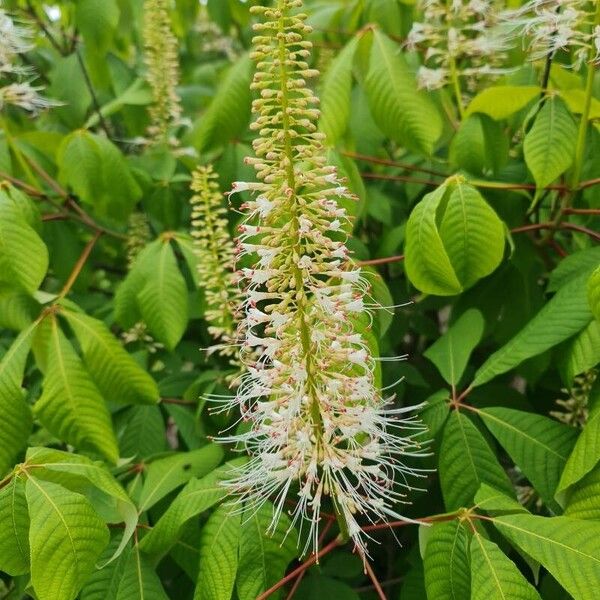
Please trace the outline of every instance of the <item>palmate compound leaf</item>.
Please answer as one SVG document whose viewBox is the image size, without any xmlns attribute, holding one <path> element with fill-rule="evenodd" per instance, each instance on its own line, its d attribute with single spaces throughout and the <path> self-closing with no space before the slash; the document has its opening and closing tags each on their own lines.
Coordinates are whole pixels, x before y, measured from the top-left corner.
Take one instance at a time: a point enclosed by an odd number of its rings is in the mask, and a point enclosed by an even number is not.
<svg viewBox="0 0 600 600">
<path fill-rule="evenodd" d="M 485 424 L 539 493 L 546 503 L 554 508 L 558 508 L 554 498 L 561 475 L 577 437 L 577 430 L 542 415 L 500 407 L 481 409 L 478 413 Z"/>
<path fill-rule="evenodd" d="M 331 62 L 322 79 L 320 99 L 321 116 L 319 122 L 319 128 L 326 136 L 327 145 L 334 146 L 346 130 L 351 111 L 350 103 L 351 99 L 352 73 L 354 55 L 360 39 L 357 35 L 350 40 Z"/>
<path fill-rule="evenodd" d="M 526 163 L 534 178 L 536 185 L 540 188 L 547 186 L 568 169 L 574 160 L 575 148 L 577 136 L 577 127 L 573 118 L 565 104 L 560 97 L 547 97 L 532 126 L 526 135 L 523 146 Z"/>
<path fill-rule="evenodd" d="M 448 511 L 471 505 L 474 497 L 481 484 L 485 483 L 512 496 L 514 494 L 512 485 L 489 445 L 477 428 L 467 416 L 458 411 L 453 411 L 444 427 L 439 456 L 439 474 L 445 505 Z"/>
<path fill-rule="evenodd" d="M 98 560 L 109 539 L 108 529 L 85 497 L 49 481 L 44 481 L 28 475 L 26 486 L 26 495 L 30 518 L 29 540 L 31 551 L 31 580 L 38 600 L 74 600 L 82 586 L 93 571 Z"/>
<path fill-rule="evenodd" d="M 194 600 L 230 600 L 234 588 L 238 567 L 238 554 L 242 527 L 241 514 L 233 512 L 230 506 L 222 505 L 213 512 L 203 527 L 200 542 L 200 560 L 199 573 L 195 589 Z"/>
<path fill-rule="evenodd" d="M 224 453 L 222 446 L 210 443 L 197 450 L 180 453 L 153 461 L 146 468 L 146 475 L 139 499 L 139 508 L 140 512 L 147 510 L 176 488 L 184 484 L 193 477 L 197 478 L 205 476 L 216 468 L 222 460 Z"/>
<path fill-rule="evenodd" d="M 123 524 L 121 531 L 115 538 L 119 542 L 113 554 L 107 558 L 108 563 L 114 561 L 122 552 L 134 533 L 138 522 L 138 513 L 135 506 L 124 490 L 102 462 L 91 460 L 87 457 L 50 448 L 34 447 L 27 450 L 25 466 L 34 470 L 37 478 L 59 484 L 74 492 L 86 495 L 95 509 L 107 523 Z"/>
<path fill-rule="evenodd" d="M 579 520 L 566 517 L 544 517 L 527 514 L 515 514 L 493 517 L 493 523 L 504 536 L 534 559 L 540 562 L 571 595 L 578 600 L 596 600 L 600 584 L 600 523 Z"/>
<path fill-rule="evenodd" d="M 539 594 L 525 578 L 514 563 L 505 555 L 495 543 L 485 538 L 480 533 L 475 532 L 470 546 L 471 566 L 471 587 L 472 591 L 471 600 L 542 600 Z M 468 598 L 468 596 L 462 596 L 459 598 Z"/>
<path fill-rule="evenodd" d="M 505 373 L 518 365 L 527 359 L 542 353 L 577 333 L 587 325 L 592 317 L 586 295 L 585 282 L 587 278 L 587 273 L 571 280 L 563 286 L 557 292 L 525 327 L 506 344 L 490 356 L 477 372 L 473 384 L 473 388 L 489 381 L 498 375 Z"/>
<path fill-rule="evenodd" d="M 475 188 L 466 184 L 461 177 L 453 177 L 421 200 L 414 208 L 408 220 L 406 229 L 405 264 L 407 275 L 412 284 L 424 293 L 446 296 L 458 294 L 495 270 L 502 260 L 505 244 L 505 227 L 497 215 Z"/>
<path fill-rule="evenodd" d="M 268 589 L 282 577 L 288 564 L 298 555 L 297 540 L 297 533 L 291 525 L 290 520 L 284 511 L 274 528 L 270 529 L 274 508 L 272 504 L 267 502 L 256 511 L 252 509 L 242 515 L 242 525 L 240 537 L 239 560 L 239 565 L 236 589 L 240 600 L 254 600 L 262 593 Z"/>
<path fill-rule="evenodd" d="M 59 329 L 56 318 L 52 316 L 48 344 L 48 362 L 43 382 L 43 394 L 34 406 L 34 414 L 46 428 L 60 439 L 78 448 L 96 451 L 103 455 L 109 462 L 115 463 L 118 457 L 118 449 L 109 414 L 101 395 L 70 343 Z"/>
<path fill-rule="evenodd" d="M 0 428 L 0 476 L 4 474 L 13 464 L 18 454 L 26 444 L 32 427 L 32 420 L 31 409 L 25 399 L 21 388 L 27 356 L 30 350 L 32 334 L 37 324 L 32 324 L 19 334 L 11 346 L 0 361 L 0 418 L 3 424 Z"/>
<path fill-rule="evenodd" d="M 376 29 L 372 33 L 372 42 L 369 69 L 364 82 L 364 87 L 372 115 L 379 128 L 395 141 L 410 149 L 423 154 L 432 155 L 435 144 L 442 133 L 442 121 L 437 108 L 424 92 L 417 90 L 415 78 L 400 51 L 399 46 L 382 32 Z"/>
<path fill-rule="evenodd" d="M 435 364 L 446 382 L 454 386 L 458 385 L 466 367 L 471 354 L 481 339 L 484 330 L 485 322 L 481 313 L 475 309 L 469 309 L 456 320 L 443 335 L 439 338 L 424 352 L 425 356 Z"/>
<path fill-rule="evenodd" d="M 234 459 L 200 479 L 192 479 L 183 489 L 155 524 L 151 532 L 140 541 L 140 548 L 145 554 L 157 557 L 163 556 L 177 540 L 183 527 L 189 520 L 218 503 L 226 497 L 228 489 L 222 483 L 233 476 L 233 470 L 244 463 L 246 459 Z"/>
<path fill-rule="evenodd" d="M 471 535 L 458 519 L 445 523 L 439 523 L 432 526 L 428 536 L 424 559 L 425 584 L 427 592 L 427 600 L 457 600 L 470 598 L 470 569 L 469 546 Z"/>
<path fill-rule="evenodd" d="M 122 346 L 120 342 L 115 338 L 103 322 L 79 312 L 66 310 L 61 313 L 66 319 L 74 331 L 83 352 L 85 366 L 107 401 L 129 404 L 154 404 L 160 399 L 157 383 L 134 359 Z"/>
<path fill-rule="evenodd" d="M 30 563 L 28 534 L 29 528 L 29 516 L 25 494 L 25 483 L 21 478 L 14 476 L 10 482 L 0 490 L 0 570 L 12 576 L 22 575 L 28 572 Z"/>
</svg>

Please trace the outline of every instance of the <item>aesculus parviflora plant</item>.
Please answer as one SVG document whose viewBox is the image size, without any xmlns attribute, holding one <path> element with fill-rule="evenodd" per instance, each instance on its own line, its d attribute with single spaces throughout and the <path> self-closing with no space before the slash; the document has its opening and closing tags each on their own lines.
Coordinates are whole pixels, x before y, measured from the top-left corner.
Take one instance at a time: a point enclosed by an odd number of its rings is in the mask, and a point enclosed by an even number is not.
<svg viewBox="0 0 600 600">
<path fill-rule="evenodd" d="M 275 528 L 288 499 L 293 501 L 291 525 L 309 528 L 305 547 L 317 552 L 323 502 L 329 497 L 341 525 L 363 554 L 366 546 L 359 519 L 402 518 L 393 507 L 406 497 L 402 489 L 412 489 L 407 477 L 417 473 L 405 463 L 405 455 L 418 455 L 423 427 L 413 418 L 402 418 L 412 408 L 398 408 L 378 390 L 374 374 L 376 357 L 362 333 L 369 302 L 369 285 L 346 248 L 348 215 L 338 201 L 353 198 L 332 166 L 327 165 L 323 134 L 317 131 L 318 100 L 305 81 L 319 74 L 307 62 L 312 44 L 305 38 L 310 31 L 305 14 L 296 12 L 302 5 L 301 0 L 278 0 L 273 7 L 254 7 L 253 12 L 262 14 L 263 21 L 255 26 L 252 58 L 258 63 L 252 86 L 260 96 L 252 103 L 256 118 L 251 128 L 259 133 L 253 144 L 255 157 L 246 159 L 256 170 L 258 182 L 234 182 L 233 193 L 251 191 L 252 198 L 241 205 L 247 216 L 239 229 L 239 259 L 250 255 L 254 262 L 240 271 L 246 283 L 241 355 L 246 370 L 231 406 L 238 408 L 249 429 L 222 441 L 243 443 L 252 456 L 239 475 L 226 485 L 253 509 L 275 497 L 271 529 Z"/>
</svg>

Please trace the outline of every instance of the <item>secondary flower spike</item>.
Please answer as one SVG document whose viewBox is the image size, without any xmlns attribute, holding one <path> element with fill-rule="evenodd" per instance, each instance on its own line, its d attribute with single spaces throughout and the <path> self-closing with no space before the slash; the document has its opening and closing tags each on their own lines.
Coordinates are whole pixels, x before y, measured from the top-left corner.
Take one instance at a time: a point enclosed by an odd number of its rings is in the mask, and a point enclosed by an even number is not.
<svg viewBox="0 0 600 600">
<path fill-rule="evenodd" d="M 256 508 L 270 498 L 275 505 L 270 529 L 275 529 L 283 510 L 289 510 L 292 522 L 306 538 L 305 550 L 317 550 L 322 504 L 329 496 L 333 510 L 363 556 L 366 550 L 359 518 L 373 522 L 388 518 L 403 519 L 394 509 L 411 487 L 407 477 L 416 472 L 404 463 L 406 456 L 421 456 L 419 440 L 424 428 L 414 417 L 402 417 L 410 408 L 397 408 L 382 396 L 375 383 L 376 357 L 363 334 L 371 321 L 366 309 L 369 284 L 350 258 L 346 245 L 348 217 L 340 202 L 355 198 L 338 178 L 335 168 L 327 165 L 322 133 L 317 132 L 318 100 L 305 81 L 319 74 L 307 64 L 311 49 L 305 15 L 296 13 L 303 3 L 299 0 L 277 0 L 275 7 L 252 7 L 264 20 L 255 26 L 253 58 L 258 64 L 252 87 L 260 97 L 254 101 L 255 157 L 247 159 L 257 172 L 257 182 L 235 182 L 232 193 L 248 191 L 251 199 L 241 204 L 246 216 L 238 240 L 239 259 L 250 262 L 239 273 L 245 283 L 244 318 L 240 328 L 241 356 L 246 368 L 235 398 L 223 408 L 238 407 L 248 427 L 222 441 L 238 443 L 249 451 L 251 458 L 232 481 L 226 483 L 247 507 Z"/>
</svg>

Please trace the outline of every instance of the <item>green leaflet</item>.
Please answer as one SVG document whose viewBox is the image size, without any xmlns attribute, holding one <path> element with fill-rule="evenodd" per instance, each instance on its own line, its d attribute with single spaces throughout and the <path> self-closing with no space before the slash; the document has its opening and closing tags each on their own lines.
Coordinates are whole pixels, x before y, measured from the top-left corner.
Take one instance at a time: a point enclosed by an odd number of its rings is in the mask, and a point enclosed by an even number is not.
<svg viewBox="0 0 600 600">
<path fill-rule="evenodd" d="M 512 369 L 528 358 L 538 355 L 575 334 L 589 323 L 591 316 L 586 296 L 584 283 L 586 275 L 582 275 L 565 284 L 544 306 L 528 324 L 514 337 L 505 345 L 489 357 L 476 373 L 472 386 L 481 385 L 495 377 Z"/>
<path fill-rule="evenodd" d="M 123 573 L 116 596 L 116 600 L 130 600 L 134 599 L 147 600 L 169 600 L 165 592 L 158 576 L 151 565 L 141 553 L 138 546 L 136 544 L 129 554 L 128 559 L 124 566 Z"/>
<path fill-rule="evenodd" d="M 478 413 L 488 428 L 531 482 L 549 506 L 557 507 L 554 498 L 560 477 L 577 436 L 576 430 L 544 416 L 501 407 L 481 409 Z"/>
<path fill-rule="evenodd" d="M 28 536 L 29 528 L 29 516 L 25 494 L 25 483 L 21 478 L 14 476 L 10 482 L 0 490 L 0 570 L 12 576 L 25 574 L 29 571 L 30 553 Z"/>
<path fill-rule="evenodd" d="M 91 574 L 81 592 L 80 596 L 81 600 L 116 600 L 119 585 L 123 577 L 125 567 L 128 562 L 131 551 L 129 547 L 116 558 L 112 563 L 110 560 L 115 554 L 119 544 L 119 540 L 114 538 L 105 549 L 100 558 L 100 563 L 105 566 L 97 569 Z"/>
<path fill-rule="evenodd" d="M 567 343 L 559 360 L 559 364 L 561 371 L 561 376 L 569 388 L 572 384 L 575 376 L 588 371 L 596 366 L 600 361 L 600 321 L 594 318 L 583 330 Z"/>
<path fill-rule="evenodd" d="M 30 350 L 32 334 L 38 323 L 34 323 L 19 334 L 0 362 L 0 415 L 3 425 L 0 429 L 0 475 L 4 474 L 12 465 L 18 454 L 26 444 L 32 427 L 32 417 L 30 408 L 24 397 L 24 393 L 21 387 L 26 361 Z"/>
<path fill-rule="evenodd" d="M 500 550 L 496 544 L 484 538 L 479 533 L 475 533 L 470 547 L 471 551 L 471 573 L 472 577 L 471 584 L 473 592 L 471 596 L 472 600 L 541 600 L 540 595 L 524 577 L 513 562 Z"/>
<path fill-rule="evenodd" d="M 458 385 L 472 352 L 481 339 L 485 324 L 482 314 L 477 309 L 469 309 L 458 318 L 450 327 L 446 333 L 436 340 L 436 342 L 425 351 L 424 355 L 436 365 L 446 382 L 454 386 Z"/>
<path fill-rule="evenodd" d="M 467 108 L 467 115 L 475 113 L 482 113 L 487 115 L 496 120 L 505 119 L 515 113 L 524 108 L 534 99 L 539 96 L 541 89 L 536 86 L 493 86 L 484 90 L 474 97 Z"/>
<path fill-rule="evenodd" d="M 133 503 L 121 486 L 102 463 L 92 461 L 86 457 L 49 448 L 28 448 L 25 465 L 35 470 L 36 477 L 57 483 L 75 492 L 87 495 L 95 510 L 109 523 L 123 523 L 122 535 L 114 537 L 120 541 L 114 552 L 106 561 L 111 562 L 119 556 L 134 533 L 138 522 L 138 514 Z M 94 490 L 90 492 L 90 483 Z"/>
<path fill-rule="evenodd" d="M 98 53 L 102 53 L 106 51 L 110 44 L 111 39 L 119 20 L 119 8 L 116 0 L 109 0 L 99 3 L 94 0 L 79 0 L 76 7 L 76 12 L 75 16 L 77 25 L 83 36 L 87 44 L 95 47 Z"/>
<path fill-rule="evenodd" d="M 536 117 L 532 127 L 525 137 L 524 144 L 524 154 L 526 163 L 539 189 L 550 184 L 570 167 L 574 159 L 575 147 L 577 135 L 577 127 L 574 120 L 563 101 L 556 97 L 548 97 Z"/>
<path fill-rule="evenodd" d="M 598 266 L 592 273 L 589 278 L 587 284 L 587 288 L 588 300 L 591 311 L 596 320 L 600 321 L 600 266 Z"/>
<path fill-rule="evenodd" d="M 143 319 L 157 339 L 165 344 L 168 349 L 172 350 L 180 340 L 187 326 L 188 320 L 188 299 L 186 283 L 178 267 L 174 252 L 168 240 L 162 240 L 157 259 L 157 263 L 153 265 L 154 269 L 153 276 L 148 278 L 137 296 L 139 308 Z"/>
<path fill-rule="evenodd" d="M 251 92 L 250 88 L 253 72 L 253 63 L 246 53 L 237 60 L 227 73 L 207 109 L 194 126 L 188 137 L 191 142 L 198 151 L 208 150 L 222 145 L 241 135 L 247 127 L 250 117 Z"/>
<path fill-rule="evenodd" d="M 0 187 L 0 283 L 13 287 L 32 294 L 39 288 L 47 272 L 49 259 L 48 254 L 48 249 L 22 210 L 4 190 Z"/>
<path fill-rule="evenodd" d="M 214 444 L 209 444 L 197 450 L 177 454 L 151 462 L 146 469 L 146 475 L 139 499 L 139 508 L 140 512 L 147 510 L 176 488 L 184 484 L 193 477 L 197 478 L 202 477 L 216 468 L 223 458 L 224 452 L 221 446 Z"/>
<path fill-rule="evenodd" d="M 425 293 L 445 296 L 458 294 L 495 270 L 502 260 L 505 243 L 504 224 L 475 188 L 465 184 L 460 178 L 451 178 L 442 185 L 422 199 L 413 210 L 407 222 L 405 252 L 405 264 L 407 275 L 414 286 Z"/>
<path fill-rule="evenodd" d="M 582 521 L 565 517 L 555 517 L 549 518 L 524 514 L 495 517 L 492 521 L 502 534 L 524 551 L 543 565 L 571 595 L 579 600 L 595 600 L 600 584 L 600 523 Z"/>
<path fill-rule="evenodd" d="M 351 110 L 350 106 L 354 55 L 359 42 L 359 36 L 352 38 L 337 55 L 332 61 L 323 77 L 321 88 L 321 114 L 319 122 L 319 128 L 327 137 L 327 144 L 334 147 L 346 130 Z"/>
<path fill-rule="evenodd" d="M 97 451 L 111 462 L 115 463 L 119 455 L 109 414 L 102 397 L 70 343 L 59 329 L 56 318 L 51 321 L 50 336 L 48 342 L 48 362 L 43 384 L 43 394 L 34 406 L 34 413 L 47 429 L 65 441 L 79 448 Z"/>
<path fill-rule="evenodd" d="M 85 366 L 106 399 L 111 402 L 134 403 L 156 403 L 160 398 L 156 382 L 133 358 L 122 346 L 103 323 L 82 313 L 66 310 L 61 313 L 66 319 L 74 331 L 83 351 Z"/>
<path fill-rule="evenodd" d="M 439 454 L 439 475 L 446 509 L 450 511 L 463 507 L 471 506 L 473 499 L 481 484 L 485 483 L 512 496 L 514 494 L 512 485 L 487 442 L 469 418 L 458 411 L 453 411 L 444 427 Z"/>
<path fill-rule="evenodd" d="M 143 538 L 140 544 L 141 549 L 145 554 L 159 556 L 163 555 L 176 541 L 185 523 L 195 516 L 220 502 L 227 495 L 227 491 L 222 482 L 230 477 L 233 468 L 244 463 L 243 459 L 237 459 L 226 464 L 200 479 L 192 479 L 183 489 L 154 526 L 151 532 Z"/>
<path fill-rule="evenodd" d="M 458 600 L 471 597 L 469 545 L 471 537 L 459 519 L 446 523 L 433 524 L 429 533 L 424 559 L 425 586 L 426 586 L 428 600 Z"/>
<path fill-rule="evenodd" d="M 239 564 L 239 569 L 236 588 L 240 600 L 252 600 L 268 589 L 282 577 L 289 562 L 298 555 L 297 541 L 297 534 L 293 529 L 287 515 L 283 512 L 275 527 L 270 527 L 273 516 L 274 506 L 268 502 L 261 506 L 257 511 L 250 509 L 250 514 L 244 513 L 242 517 L 242 525 L 240 537 Z"/>
<path fill-rule="evenodd" d="M 594 469 L 600 459 L 600 411 L 598 405 L 598 399 L 600 396 L 600 384 L 596 383 L 589 394 L 588 405 L 592 407 L 589 417 L 581 433 L 578 438 L 565 466 L 558 487 L 558 491 L 563 491 L 580 480 Z M 571 499 L 567 508 L 571 506 Z"/>
<path fill-rule="evenodd" d="M 415 79 L 399 49 L 398 45 L 377 29 L 373 33 L 369 68 L 364 81 L 364 88 L 374 120 L 385 134 L 410 149 L 423 154 L 431 155 L 442 131 L 442 122 L 437 109 L 425 93 L 417 90 Z"/>
<path fill-rule="evenodd" d="M 132 406 L 128 410 L 125 426 L 119 437 L 119 445 L 122 457 L 134 457 L 145 459 L 151 456 L 168 450 L 165 424 L 159 406 L 155 405 Z"/>
<path fill-rule="evenodd" d="M 74 600 L 82 586 L 93 571 L 102 551 L 108 543 L 109 538 L 108 529 L 85 497 L 53 483 L 28 476 L 26 487 L 26 494 L 30 517 L 29 541 L 31 549 L 31 578 L 34 589 L 39 600 Z"/>
<path fill-rule="evenodd" d="M 194 600 L 231 600 L 238 568 L 238 551 L 242 526 L 240 513 L 234 513 L 228 505 L 222 505 L 212 514 L 203 528 L 200 543 L 200 567 L 195 589 Z"/>
</svg>

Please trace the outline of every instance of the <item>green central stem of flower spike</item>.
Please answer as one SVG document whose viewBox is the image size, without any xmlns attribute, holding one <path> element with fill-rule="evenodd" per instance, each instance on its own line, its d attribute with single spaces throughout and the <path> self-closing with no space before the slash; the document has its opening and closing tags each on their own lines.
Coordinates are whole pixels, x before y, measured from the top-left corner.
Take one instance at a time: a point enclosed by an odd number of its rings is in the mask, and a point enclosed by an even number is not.
<svg viewBox="0 0 600 600">
<path fill-rule="evenodd" d="M 286 170 L 286 182 L 291 193 L 290 197 L 291 217 L 294 254 L 299 257 L 303 256 L 296 190 L 296 179 L 294 169 L 294 156 L 290 120 L 288 111 L 290 103 L 288 84 L 288 76 L 286 62 L 287 57 L 286 50 L 284 20 L 282 16 L 279 20 L 278 34 L 278 57 L 280 64 L 282 121 L 284 140 L 284 150 L 287 161 Z M 306 321 L 307 300 L 302 273 L 295 261 L 291 265 L 296 292 L 295 298 L 298 324 L 300 335 L 304 364 L 307 374 L 306 382 L 307 394 L 310 400 L 310 412 L 313 423 L 313 429 L 317 442 L 317 452 L 321 451 L 323 422 L 320 409 L 318 396 L 313 381 L 314 369 L 310 328 Z M 334 498 L 334 507 L 341 533 L 344 539 L 348 539 L 348 530 L 345 518 L 338 510 Z M 278 8 L 283 16 L 286 11 L 284 0 L 278 0 Z"/>
</svg>

